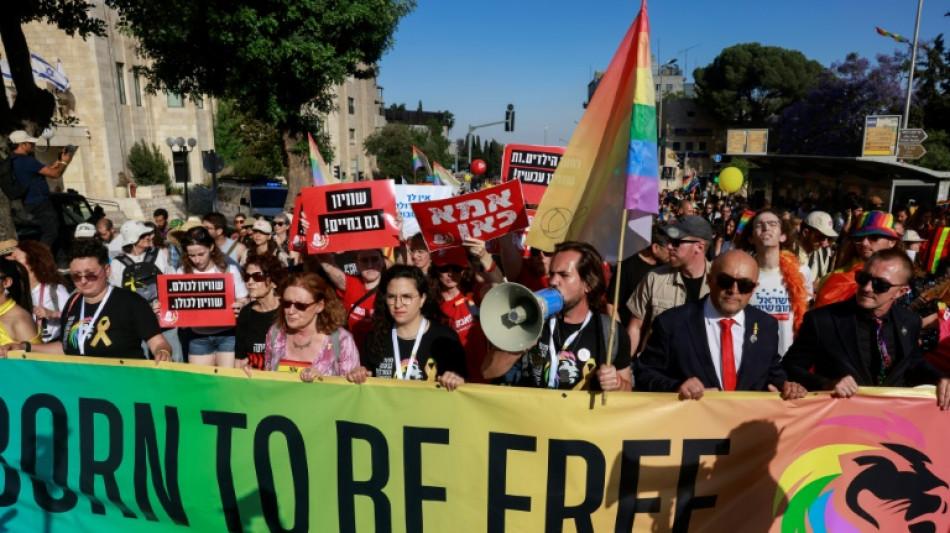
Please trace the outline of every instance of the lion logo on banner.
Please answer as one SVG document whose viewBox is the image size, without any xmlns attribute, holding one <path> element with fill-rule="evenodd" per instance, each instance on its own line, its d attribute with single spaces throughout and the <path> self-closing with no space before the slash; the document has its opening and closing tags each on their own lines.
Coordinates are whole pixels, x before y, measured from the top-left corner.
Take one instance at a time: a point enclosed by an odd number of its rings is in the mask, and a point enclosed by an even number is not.
<svg viewBox="0 0 950 533">
<path fill-rule="evenodd" d="M 809 436 L 796 452 L 797 456 L 785 469 L 781 475 L 773 504 L 773 517 L 782 514 L 781 527 L 782 532 L 813 533 L 857 533 L 867 531 L 930 533 L 947 530 L 950 519 L 948 508 L 950 485 L 934 472 L 932 459 L 925 453 L 925 438 L 912 422 L 891 413 L 884 413 L 884 417 L 857 415 L 829 418 L 819 424 L 817 435 Z M 853 439 L 848 444 L 833 440 L 834 436 L 840 437 L 843 428 Z M 826 426 L 835 435 L 821 432 L 820 426 Z M 815 446 L 817 439 L 828 443 Z"/>
</svg>

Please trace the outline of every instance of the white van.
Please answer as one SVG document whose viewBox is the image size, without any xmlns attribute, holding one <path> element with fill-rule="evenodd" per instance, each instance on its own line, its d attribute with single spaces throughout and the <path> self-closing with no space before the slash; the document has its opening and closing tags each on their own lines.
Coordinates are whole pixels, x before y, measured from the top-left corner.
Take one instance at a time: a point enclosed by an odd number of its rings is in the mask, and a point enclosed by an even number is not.
<svg viewBox="0 0 950 533">
<path fill-rule="evenodd" d="M 289 189 L 281 182 L 226 182 L 218 184 L 218 210 L 230 221 L 239 213 L 243 213 L 249 217 L 261 215 L 270 221 L 274 216 L 283 212 Z"/>
</svg>

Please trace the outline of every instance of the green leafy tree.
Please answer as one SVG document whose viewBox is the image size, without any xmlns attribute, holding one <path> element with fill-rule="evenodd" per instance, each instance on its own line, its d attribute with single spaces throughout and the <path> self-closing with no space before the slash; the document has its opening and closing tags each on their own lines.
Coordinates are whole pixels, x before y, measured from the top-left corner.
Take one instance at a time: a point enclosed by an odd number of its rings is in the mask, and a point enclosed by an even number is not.
<svg viewBox="0 0 950 533">
<path fill-rule="evenodd" d="M 807 58 L 800 52 L 772 46 L 763 46 L 757 43 L 745 43 L 726 48 L 706 67 L 697 68 L 694 73 L 697 97 L 700 103 L 727 123 L 736 125 L 759 126 L 765 125 L 767 119 L 775 115 L 792 103 L 800 99 L 813 87 L 825 68 L 819 63 Z"/>
<path fill-rule="evenodd" d="M 140 139 L 130 148 L 127 158 L 127 165 L 137 185 L 159 185 L 170 186 L 171 182 L 168 170 L 170 166 L 157 145 L 146 143 L 145 139 Z"/>
<path fill-rule="evenodd" d="M 929 169 L 946 171 L 950 170 L 950 134 L 943 130 L 928 130 L 928 137 L 923 144 L 927 151 L 927 153 L 915 163 Z"/>
<path fill-rule="evenodd" d="M 283 175 L 286 170 L 280 135 L 275 127 L 240 109 L 237 103 L 227 100 L 221 100 L 218 105 L 215 123 L 215 146 L 218 153 L 231 168 L 231 174 L 238 176 L 268 176 Z"/>
<path fill-rule="evenodd" d="M 309 183 L 310 175 L 306 146 L 306 134 L 312 122 L 308 117 L 327 113 L 333 109 L 331 89 L 351 76 L 368 78 L 375 75 L 375 64 L 392 44 L 392 36 L 400 19 L 416 7 L 413 0 L 349 0 L 345 2 L 322 2 L 231 0 L 144 2 L 137 0 L 106 0 L 108 5 L 117 8 L 123 28 L 139 40 L 138 53 L 149 61 L 137 70 L 149 81 L 148 90 L 171 90 L 194 97 L 204 95 L 240 102 L 242 109 L 276 128 L 281 139 L 290 190 L 287 202 L 292 202 L 298 190 Z"/>
<path fill-rule="evenodd" d="M 412 147 L 414 146 L 421 150 L 431 162 L 437 162 L 448 169 L 455 160 L 450 160 L 449 150 L 450 142 L 442 133 L 442 125 L 436 120 L 431 120 L 427 128 L 412 127 L 401 124 L 389 124 L 367 137 L 363 144 L 367 154 L 375 157 L 381 173 L 384 177 L 393 177 L 402 176 L 414 182 L 422 182 L 427 177 L 421 169 L 414 172 L 412 168 Z"/>
</svg>

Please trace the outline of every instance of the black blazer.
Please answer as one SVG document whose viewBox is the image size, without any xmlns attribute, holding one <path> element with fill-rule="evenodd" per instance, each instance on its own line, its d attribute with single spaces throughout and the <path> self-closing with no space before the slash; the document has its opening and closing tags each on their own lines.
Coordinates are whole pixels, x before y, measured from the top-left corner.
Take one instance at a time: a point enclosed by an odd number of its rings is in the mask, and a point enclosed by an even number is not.
<svg viewBox="0 0 950 533">
<path fill-rule="evenodd" d="M 673 308 L 659 315 L 653 322 L 653 329 L 644 351 L 636 361 L 635 370 L 635 390 L 655 392 L 676 392 L 684 381 L 692 377 L 698 378 L 706 388 L 719 388 L 720 384 L 716 374 L 707 340 L 703 312 L 705 299 Z M 742 360 L 737 372 L 737 390 L 750 391 L 766 391 L 769 383 L 781 388 L 788 378 L 781 365 L 781 358 L 778 352 L 778 323 L 774 317 L 752 306 L 745 306 L 746 324 L 742 348 Z M 751 340 L 756 324 L 758 325 L 755 343 Z"/>
<path fill-rule="evenodd" d="M 857 332 L 857 317 L 861 309 L 857 306 L 855 298 L 818 308 L 806 313 L 797 337 L 784 357 L 783 364 L 790 378 L 811 390 L 828 390 L 834 382 L 848 375 L 852 376 L 859 386 L 876 386 L 876 377 L 865 366 L 859 351 Z M 935 384 L 946 375 L 933 367 L 924 359 L 918 342 L 921 325 L 919 316 L 895 304 L 888 312 L 888 318 L 895 328 L 895 337 L 899 340 L 897 347 L 891 349 L 894 362 L 883 384 L 892 387 L 914 386 L 922 384 Z"/>
</svg>

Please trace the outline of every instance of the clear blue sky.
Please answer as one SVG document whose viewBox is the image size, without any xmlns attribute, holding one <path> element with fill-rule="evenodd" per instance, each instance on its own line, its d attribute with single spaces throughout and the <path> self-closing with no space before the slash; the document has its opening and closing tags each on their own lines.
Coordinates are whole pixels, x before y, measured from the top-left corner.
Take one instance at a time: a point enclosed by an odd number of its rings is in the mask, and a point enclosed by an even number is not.
<svg viewBox="0 0 950 533">
<path fill-rule="evenodd" d="M 402 21 L 396 33 L 394 47 L 381 59 L 378 83 L 384 87 L 385 104 L 404 103 L 413 110 L 421 99 L 426 110 L 449 110 L 457 117 L 452 139 L 463 137 L 468 126 L 503 120 L 505 106 L 512 102 L 516 108 L 516 132 L 506 133 L 501 125 L 477 130 L 483 141 L 493 137 L 503 143 L 543 144 L 547 125 L 547 144 L 566 144 L 583 112 L 587 84 L 594 70 L 605 69 L 639 9 L 640 0 L 418 0 L 418 7 Z M 719 2 L 693 0 L 667 1 L 648 2 L 652 52 L 663 62 L 676 57 L 681 68 L 688 58 L 687 78 L 695 67 L 708 65 L 724 47 L 751 41 L 797 50 L 827 66 L 853 51 L 869 58 L 907 46 L 876 34 L 875 25 L 912 39 L 918 0 L 800 0 L 793 2 L 730 0 Z M 950 1 L 925 0 L 921 20 L 920 39 L 930 39 L 944 31 L 950 38 Z"/>
</svg>

